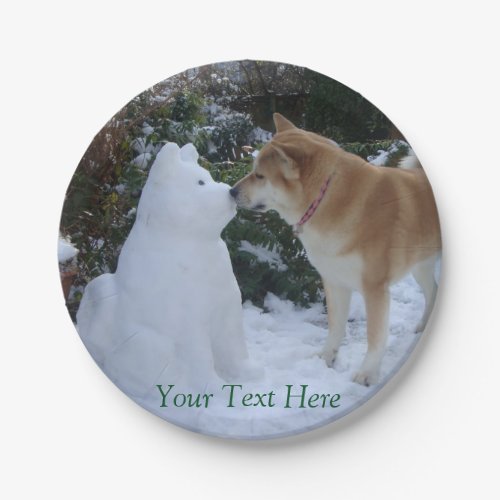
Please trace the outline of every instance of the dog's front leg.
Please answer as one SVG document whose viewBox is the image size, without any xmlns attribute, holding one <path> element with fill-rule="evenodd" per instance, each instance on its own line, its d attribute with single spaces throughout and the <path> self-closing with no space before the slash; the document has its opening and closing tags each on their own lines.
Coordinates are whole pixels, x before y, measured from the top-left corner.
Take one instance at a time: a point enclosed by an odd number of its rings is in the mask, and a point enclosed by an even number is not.
<svg viewBox="0 0 500 500">
<path fill-rule="evenodd" d="M 332 285 L 323 280 L 326 299 L 328 319 L 329 331 L 328 337 L 324 347 L 321 353 L 321 357 L 325 360 L 328 366 L 332 366 L 341 343 L 345 335 L 346 322 L 347 322 L 352 291 L 346 288 Z"/>
<path fill-rule="evenodd" d="M 354 375 L 353 380 L 359 384 L 368 386 L 377 383 L 379 375 L 380 367 L 385 348 L 388 332 L 389 311 L 390 297 L 389 292 L 386 286 L 370 286 L 364 288 L 364 295 L 367 317 L 367 331 L 368 347 L 366 355 L 359 371 Z"/>
</svg>

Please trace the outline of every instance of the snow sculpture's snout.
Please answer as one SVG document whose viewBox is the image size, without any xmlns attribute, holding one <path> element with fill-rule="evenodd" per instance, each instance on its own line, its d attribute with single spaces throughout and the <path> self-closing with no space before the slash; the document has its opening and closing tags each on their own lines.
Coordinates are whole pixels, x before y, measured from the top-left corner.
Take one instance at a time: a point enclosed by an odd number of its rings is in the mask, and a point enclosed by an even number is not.
<svg viewBox="0 0 500 500">
<path fill-rule="evenodd" d="M 159 152 L 151 169 L 138 209 L 138 218 L 146 223 L 150 231 L 154 228 L 163 234 L 167 229 L 170 234 L 182 234 L 189 233 L 201 239 L 218 237 L 225 226 L 236 214 L 236 204 L 230 194 L 230 186 L 224 183 L 218 183 L 213 180 L 209 172 L 198 164 L 199 155 L 195 147 L 191 144 L 187 144 L 180 149 L 175 143 L 167 143 Z"/>
<path fill-rule="evenodd" d="M 211 191 L 211 201 L 209 205 L 212 207 L 211 214 L 213 220 L 218 226 L 220 232 L 227 224 L 236 214 L 236 204 L 233 198 L 231 197 L 230 192 L 231 187 L 224 183 L 217 183 L 212 181 L 211 185 L 209 185 L 207 191 Z"/>
</svg>

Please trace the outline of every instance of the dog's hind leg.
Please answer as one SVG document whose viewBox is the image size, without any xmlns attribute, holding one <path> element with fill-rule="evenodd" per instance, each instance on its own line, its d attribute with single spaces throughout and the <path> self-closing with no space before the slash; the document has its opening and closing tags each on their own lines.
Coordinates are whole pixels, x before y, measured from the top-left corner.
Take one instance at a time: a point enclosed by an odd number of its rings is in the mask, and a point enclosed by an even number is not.
<svg viewBox="0 0 500 500">
<path fill-rule="evenodd" d="M 387 339 L 389 326 L 389 311 L 390 297 L 388 289 L 384 284 L 380 286 L 364 288 L 364 297 L 366 306 L 367 320 L 367 334 L 368 346 L 366 355 L 359 371 L 354 375 L 353 380 L 361 385 L 370 386 L 378 381 L 380 366 L 383 356 Z"/>
<path fill-rule="evenodd" d="M 434 274 L 437 255 L 434 255 L 429 258 L 416 264 L 412 270 L 412 275 L 422 289 L 425 300 L 425 309 L 422 317 L 416 329 L 416 333 L 422 332 L 429 318 L 435 298 L 437 290 L 437 285 Z"/>
<path fill-rule="evenodd" d="M 328 319 L 329 331 L 328 337 L 325 345 L 321 353 L 321 357 L 325 360 L 328 366 L 332 365 L 334 361 L 341 343 L 345 335 L 346 322 L 347 322 L 352 291 L 343 287 L 333 286 L 323 280 L 326 299 Z"/>
</svg>

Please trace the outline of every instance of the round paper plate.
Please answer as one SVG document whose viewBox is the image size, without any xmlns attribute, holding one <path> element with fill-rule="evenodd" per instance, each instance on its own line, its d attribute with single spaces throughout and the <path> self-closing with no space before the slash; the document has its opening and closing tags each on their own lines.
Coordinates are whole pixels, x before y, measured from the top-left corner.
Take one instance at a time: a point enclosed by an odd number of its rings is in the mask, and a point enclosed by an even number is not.
<svg viewBox="0 0 500 500">
<path fill-rule="evenodd" d="M 362 96 L 334 80 L 305 68 L 281 63 L 244 60 L 193 68 L 163 81 L 134 98 L 109 121 L 95 137 L 78 166 L 67 192 L 61 220 L 59 247 L 60 272 L 67 306 L 81 339 L 98 365 L 120 389 L 143 407 L 170 422 L 195 431 L 223 437 L 253 439 L 279 437 L 303 432 L 343 417 L 373 396 L 400 368 L 417 343 L 430 315 L 436 292 L 441 248 L 438 216 L 430 184 L 408 142 L 386 116 Z"/>
</svg>

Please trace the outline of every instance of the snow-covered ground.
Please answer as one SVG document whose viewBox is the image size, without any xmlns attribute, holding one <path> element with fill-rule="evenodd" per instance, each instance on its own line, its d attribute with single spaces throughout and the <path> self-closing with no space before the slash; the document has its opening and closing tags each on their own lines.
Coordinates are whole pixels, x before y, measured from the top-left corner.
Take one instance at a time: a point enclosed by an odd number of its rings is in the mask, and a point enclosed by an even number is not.
<svg viewBox="0 0 500 500">
<path fill-rule="evenodd" d="M 152 412 L 172 422 L 192 430 L 219 436 L 239 438 L 270 438 L 306 431 L 337 419 L 352 411 L 370 398 L 400 367 L 410 354 L 420 337 L 414 330 L 423 312 L 424 300 L 419 287 L 410 275 L 391 287 L 390 333 L 382 365 L 380 382 L 375 386 L 365 387 L 351 381 L 352 374 L 359 368 L 366 350 L 366 318 L 362 297 L 355 292 L 352 299 L 347 334 L 333 368 L 329 368 L 318 355 L 327 337 L 327 318 L 323 304 L 316 304 L 308 308 L 300 308 L 271 294 L 265 299 L 265 311 L 247 302 L 244 306 L 245 333 L 250 355 L 257 365 L 264 367 L 264 378 L 257 382 L 242 382 L 242 389 L 234 388 L 234 408 L 227 407 L 230 388 L 206 387 L 215 394 L 207 408 L 159 408 L 161 399 L 156 391 L 152 392 L 149 399 L 138 402 Z M 341 395 L 334 407 L 298 409 L 300 398 L 290 398 L 290 408 L 286 408 L 287 385 L 294 385 L 290 394 L 301 394 L 301 385 L 308 385 L 306 395 L 319 394 Z M 239 407 L 243 393 L 267 393 L 275 391 L 274 407 L 262 406 Z"/>
</svg>

